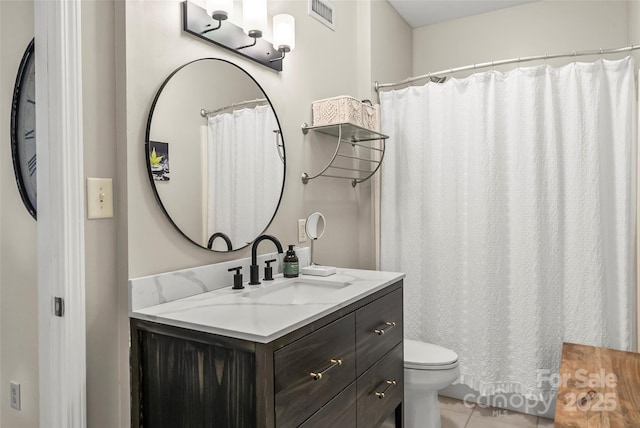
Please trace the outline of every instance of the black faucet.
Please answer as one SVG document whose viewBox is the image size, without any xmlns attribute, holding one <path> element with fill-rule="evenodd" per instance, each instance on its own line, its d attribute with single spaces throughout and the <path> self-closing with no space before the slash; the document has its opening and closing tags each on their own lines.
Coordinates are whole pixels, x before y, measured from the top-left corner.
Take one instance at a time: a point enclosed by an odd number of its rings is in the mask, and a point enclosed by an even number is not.
<svg viewBox="0 0 640 428">
<path fill-rule="evenodd" d="M 252 247 L 251 253 L 250 278 L 249 285 L 255 285 L 260 284 L 259 277 L 259 267 L 257 263 L 257 250 L 258 244 L 264 240 L 269 240 L 274 243 L 277 249 L 278 253 L 282 254 L 283 250 L 282 246 L 278 239 L 271 235 L 264 234 L 260 236 L 253 242 Z"/>
</svg>

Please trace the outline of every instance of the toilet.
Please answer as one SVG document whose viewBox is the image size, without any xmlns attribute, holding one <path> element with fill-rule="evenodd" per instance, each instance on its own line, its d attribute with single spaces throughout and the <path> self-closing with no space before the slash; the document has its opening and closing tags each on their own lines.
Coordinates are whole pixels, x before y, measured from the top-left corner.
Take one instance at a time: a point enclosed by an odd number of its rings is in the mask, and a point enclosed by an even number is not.
<svg viewBox="0 0 640 428">
<path fill-rule="evenodd" d="M 454 351 L 432 344 L 414 340 L 404 339 L 404 348 L 405 414 L 405 428 L 441 428 L 440 412 L 437 394 L 439 390 L 451 384 L 459 377 L 458 356 Z"/>
</svg>

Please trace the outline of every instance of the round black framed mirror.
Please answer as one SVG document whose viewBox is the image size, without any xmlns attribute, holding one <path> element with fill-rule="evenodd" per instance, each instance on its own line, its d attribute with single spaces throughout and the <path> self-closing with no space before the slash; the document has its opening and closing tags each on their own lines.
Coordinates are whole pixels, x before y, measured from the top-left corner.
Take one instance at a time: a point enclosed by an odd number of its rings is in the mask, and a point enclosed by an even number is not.
<svg viewBox="0 0 640 428">
<path fill-rule="evenodd" d="M 145 139 L 145 154 L 148 176 L 157 202 L 171 224 L 187 239 L 202 248 L 217 251 L 234 251 L 245 247 L 265 231 L 272 221 L 280 204 L 284 188 L 286 161 L 284 141 L 279 121 L 266 93 L 252 76 L 240 67 L 228 61 L 214 58 L 203 58 L 184 64 L 169 75 L 156 93 L 148 118 Z"/>
</svg>

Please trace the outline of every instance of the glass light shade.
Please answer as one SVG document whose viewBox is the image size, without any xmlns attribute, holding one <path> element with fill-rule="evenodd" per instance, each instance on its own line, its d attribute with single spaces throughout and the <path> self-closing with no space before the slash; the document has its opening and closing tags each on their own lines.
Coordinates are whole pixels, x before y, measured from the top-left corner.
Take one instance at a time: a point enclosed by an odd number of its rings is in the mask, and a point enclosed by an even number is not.
<svg viewBox="0 0 640 428">
<path fill-rule="evenodd" d="M 206 0 L 206 9 L 209 16 L 218 15 L 226 15 L 229 19 L 233 14 L 233 8 L 234 10 L 233 0 Z"/>
<path fill-rule="evenodd" d="M 267 4 L 266 0 L 243 0 L 243 28 L 245 33 L 248 34 L 252 31 L 260 31 L 262 34 L 266 33 L 267 27 Z"/>
<path fill-rule="evenodd" d="M 278 50 L 282 48 L 287 48 L 292 51 L 295 47 L 295 20 L 293 16 L 286 14 L 281 14 L 273 16 L 273 47 Z"/>
</svg>

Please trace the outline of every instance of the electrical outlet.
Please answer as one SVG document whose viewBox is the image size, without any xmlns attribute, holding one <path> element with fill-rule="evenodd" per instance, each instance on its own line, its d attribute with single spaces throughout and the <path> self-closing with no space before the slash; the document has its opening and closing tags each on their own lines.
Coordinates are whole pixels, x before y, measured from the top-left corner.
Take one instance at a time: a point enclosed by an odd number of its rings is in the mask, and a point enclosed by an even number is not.
<svg viewBox="0 0 640 428">
<path fill-rule="evenodd" d="M 20 384 L 16 382 L 12 381 L 10 381 L 10 404 L 12 408 L 19 410 L 21 409 L 20 386 Z"/>
<path fill-rule="evenodd" d="M 298 243 L 301 243 L 306 242 L 307 238 L 305 227 L 306 225 L 306 220 L 304 219 L 298 219 Z"/>
</svg>

